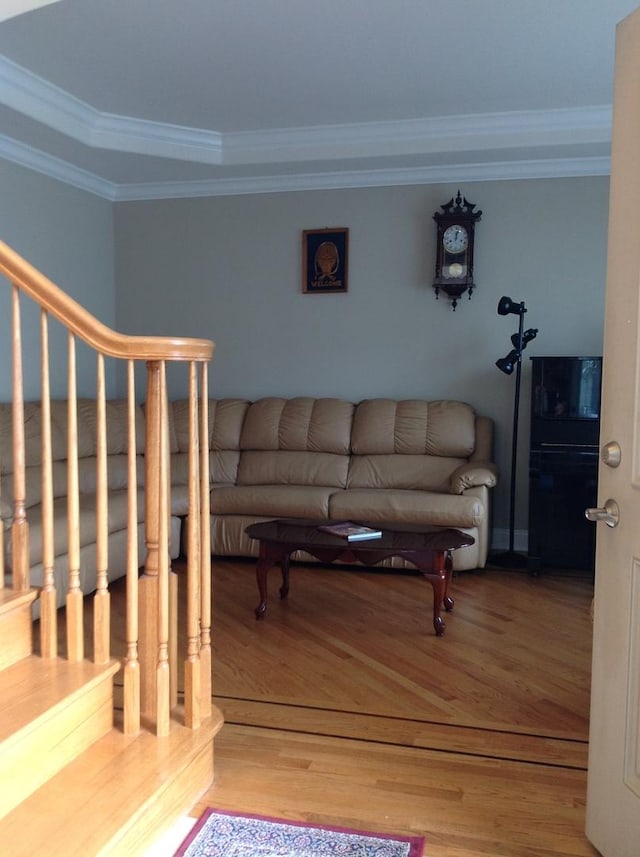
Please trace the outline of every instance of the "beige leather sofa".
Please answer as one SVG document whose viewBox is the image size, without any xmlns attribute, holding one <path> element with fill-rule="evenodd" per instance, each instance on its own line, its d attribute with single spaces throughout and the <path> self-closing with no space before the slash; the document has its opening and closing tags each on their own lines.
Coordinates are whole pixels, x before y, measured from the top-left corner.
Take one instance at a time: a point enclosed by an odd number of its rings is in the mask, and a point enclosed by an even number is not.
<svg viewBox="0 0 640 857">
<path fill-rule="evenodd" d="M 490 537 L 490 494 L 496 482 L 496 466 L 491 462 L 492 422 L 462 402 L 376 399 L 355 403 L 329 398 L 270 398 L 252 402 L 236 398 L 209 401 L 209 443 L 211 470 L 211 511 L 212 553 L 225 556 L 256 556 L 258 545 L 243 532 L 250 523 L 282 517 L 430 524 L 457 527 L 474 536 L 475 545 L 455 552 L 454 565 L 458 570 L 485 566 Z M 109 577 L 114 580 L 126 572 L 127 470 L 126 442 L 127 406 L 122 400 L 107 403 L 107 441 L 109 497 Z M 78 430 L 80 497 L 81 588 L 86 594 L 95 588 L 96 424 L 94 400 L 78 401 Z M 59 400 L 51 405 L 54 469 L 55 563 L 59 603 L 63 601 L 68 579 L 66 491 L 67 479 L 67 403 Z M 31 583 L 38 587 L 43 581 L 41 507 L 41 404 L 25 404 L 27 511 L 30 528 Z M 171 557 L 179 554 L 181 525 L 187 512 L 188 402 L 176 400 L 169 407 L 171 466 Z M 6 531 L 12 521 L 11 405 L 0 404 L 0 511 Z M 144 478 L 144 410 L 140 405 L 136 413 L 139 487 L 139 565 L 144 561 L 144 506 L 141 489 Z M 11 540 L 5 537 L 6 570 L 11 568 Z"/>
<path fill-rule="evenodd" d="M 491 489 L 496 484 L 497 470 L 492 461 L 493 422 L 462 402 L 376 399 L 353 403 L 339 399 L 289 398 L 267 398 L 251 403 L 239 400 L 221 400 L 211 405 L 212 515 L 212 553 L 219 555 L 256 556 L 258 545 L 243 532 L 248 524 L 280 517 L 442 525 L 460 528 L 474 537 L 475 545 L 455 552 L 453 566 L 459 570 L 485 566 L 490 541 Z M 174 402 L 174 422 L 184 424 L 184 417 L 177 413 Z"/>
</svg>

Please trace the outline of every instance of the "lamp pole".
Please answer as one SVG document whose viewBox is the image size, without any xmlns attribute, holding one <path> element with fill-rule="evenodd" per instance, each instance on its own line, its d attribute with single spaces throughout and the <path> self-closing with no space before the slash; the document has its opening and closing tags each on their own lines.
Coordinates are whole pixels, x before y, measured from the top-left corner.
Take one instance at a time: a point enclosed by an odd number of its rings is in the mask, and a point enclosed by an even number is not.
<svg viewBox="0 0 640 857">
<path fill-rule="evenodd" d="M 503 359 L 496 361 L 497 367 L 506 374 L 512 374 L 515 368 L 516 374 L 513 417 L 510 486 L 509 541 L 508 551 L 492 554 L 489 559 L 491 563 L 500 567 L 523 568 L 528 564 L 527 556 L 516 552 L 514 545 L 517 460 L 518 432 L 522 360 L 522 353 L 528 342 L 537 335 L 537 329 L 530 329 L 523 333 L 524 321 L 524 316 L 526 309 L 524 302 L 516 303 L 506 296 L 500 299 L 498 306 L 498 315 L 517 314 L 519 317 L 518 332 L 511 337 L 512 351 Z"/>
<path fill-rule="evenodd" d="M 516 486 L 517 456 L 519 412 L 521 376 L 523 341 L 524 311 L 519 316 L 518 344 L 517 348 L 518 354 L 516 370 L 512 440 L 510 498 L 509 539 L 509 547 L 508 552 L 510 560 L 517 558 L 521 568 L 526 562 L 526 558 L 520 554 L 516 554 L 514 548 L 515 514 Z"/>
</svg>

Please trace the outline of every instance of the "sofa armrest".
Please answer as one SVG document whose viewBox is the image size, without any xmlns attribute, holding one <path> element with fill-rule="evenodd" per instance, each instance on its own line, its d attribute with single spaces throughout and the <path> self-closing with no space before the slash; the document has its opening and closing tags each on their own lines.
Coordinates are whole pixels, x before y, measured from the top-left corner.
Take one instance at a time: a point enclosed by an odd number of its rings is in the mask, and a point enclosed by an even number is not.
<svg viewBox="0 0 640 857">
<path fill-rule="evenodd" d="M 493 463 L 489 461 L 471 462 L 460 465 L 451 475 L 449 481 L 449 492 L 453 494 L 461 494 L 465 489 L 476 486 L 485 486 L 492 489 L 497 484 L 498 470 L 497 466 Z"/>
</svg>

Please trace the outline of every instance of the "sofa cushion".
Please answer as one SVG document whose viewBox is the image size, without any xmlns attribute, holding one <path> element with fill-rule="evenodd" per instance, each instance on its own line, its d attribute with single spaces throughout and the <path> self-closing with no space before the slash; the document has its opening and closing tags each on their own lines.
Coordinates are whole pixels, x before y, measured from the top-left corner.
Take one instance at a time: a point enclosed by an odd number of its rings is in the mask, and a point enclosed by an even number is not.
<svg viewBox="0 0 640 857">
<path fill-rule="evenodd" d="M 351 445 L 352 452 L 357 455 L 378 454 L 393 454 L 424 455 L 468 458 L 473 452 L 475 444 L 475 414 L 473 408 L 466 403 L 451 401 L 440 401 L 372 399 L 363 401 L 357 406 L 354 417 Z"/>
<path fill-rule="evenodd" d="M 325 487 L 313 487 L 277 485 L 230 486 L 214 487 L 211 493 L 211 512 L 215 515 L 243 515 L 264 516 L 268 518 L 289 517 L 324 519 L 329 518 L 329 502 L 331 494 L 336 489 Z"/>
<path fill-rule="evenodd" d="M 40 465 L 25 467 L 25 508 L 29 509 L 41 503 L 42 471 Z M 66 496 L 67 465 L 66 461 L 58 461 L 52 463 L 52 473 L 54 496 Z M 14 476 L 12 472 L 2 477 L 2 493 L 4 500 L 4 505 L 10 509 L 9 518 L 13 519 L 14 487 Z"/>
<path fill-rule="evenodd" d="M 41 461 L 41 419 L 39 403 L 24 403 L 25 462 L 27 467 L 39 465 Z M 0 473 L 6 474 L 13 472 L 13 411 L 11 402 L 0 403 Z"/>
<path fill-rule="evenodd" d="M 305 397 L 289 399 L 270 397 L 252 403 L 247 412 L 241 435 L 241 449 L 270 451 L 281 450 L 293 451 L 324 452 L 345 455 L 349 454 L 351 429 L 354 410 L 354 404 L 337 399 L 316 399 Z"/>
<path fill-rule="evenodd" d="M 346 487 L 349 461 L 347 456 L 324 453 L 281 451 L 246 451 L 241 454 L 238 470 L 237 485 L 282 485 Z"/>
<path fill-rule="evenodd" d="M 235 484 L 237 475 L 240 453 L 234 450 L 218 450 L 209 452 L 209 483 Z M 189 459 L 188 452 L 172 454 L 170 464 L 172 485 L 188 485 Z"/>
<path fill-rule="evenodd" d="M 79 520 L 79 531 L 80 547 L 95 544 L 97 530 L 96 521 L 96 495 L 82 495 L 80 499 Z M 126 528 L 128 519 L 128 492 L 124 490 L 110 493 L 108 503 L 108 530 L 109 534 Z M 68 548 L 67 515 L 67 497 L 55 499 L 53 508 L 54 528 L 54 556 L 66 553 Z M 30 566 L 42 562 L 43 554 L 41 511 L 38 507 L 36 515 L 28 515 L 30 544 Z M 144 521 L 144 495 L 142 489 L 138 493 L 138 521 Z M 8 570 L 12 567 L 11 539 L 6 546 L 6 561 Z"/>
<path fill-rule="evenodd" d="M 217 400 L 209 399 L 208 426 L 209 431 L 208 448 L 215 451 L 240 449 L 240 438 L 242 427 L 249 404 L 247 400 L 230 398 Z M 171 423 L 173 429 L 171 445 L 171 453 L 179 452 L 186 453 L 189 449 L 189 403 L 187 399 L 173 401 L 170 405 Z"/>
<path fill-rule="evenodd" d="M 107 475 L 109 492 L 126 488 L 128 481 L 128 457 L 124 455 L 108 455 L 107 460 Z M 39 465 L 25 468 L 25 484 L 26 490 L 25 507 L 29 509 L 40 504 L 42 500 L 42 469 Z M 78 481 L 80 494 L 91 494 L 96 491 L 97 475 L 97 460 L 94 456 L 78 460 Z M 67 496 L 68 461 L 52 461 L 52 485 L 54 498 L 63 498 Z M 13 518 L 12 508 L 14 493 L 14 474 L 8 474 L 2 478 L 3 505 L 1 517 L 5 518 L 5 510 L 9 511 L 8 517 Z M 136 461 L 138 486 L 144 486 L 144 457 L 138 456 Z"/>
<path fill-rule="evenodd" d="M 435 525 L 453 527 L 475 527 L 480 525 L 485 518 L 486 512 L 484 504 L 475 496 L 444 494 L 435 492 L 377 488 L 375 489 L 358 489 L 336 492 L 331 495 L 329 506 L 329 518 L 336 520 L 345 519 L 375 523 L 392 522 L 399 525 L 403 523 Z"/>
<path fill-rule="evenodd" d="M 464 460 L 457 458 L 449 458 L 436 456 L 397 454 L 387 454 L 385 455 L 355 455 L 351 457 L 347 486 L 351 488 L 411 489 L 416 490 L 449 492 L 450 476 L 460 467 Z"/>
<path fill-rule="evenodd" d="M 126 454 L 128 450 L 128 405 L 126 400 L 106 400 L 106 438 L 108 455 Z M 77 455 L 80 460 L 95 456 L 97 449 L 97 407 L 95 399 L 78 399 L 76 404 L 77 414 Z M 40 402 L 24 403 L 25 467 L 40 467 L 42 459 L 42 408 Z M 53 462 L 67 461 L 68 452 L 68 402 L 64 400 L 52 400 L 50 404 L 51 422 L 51 451 Z M 12 403 L 0 403 L 0 472 L 10 474 L 13 470 Z M 136 447 L 138 455 L 144 451 L 145 437 L 144 411 L 142 405 L 135 405 Z"/>
</svg>

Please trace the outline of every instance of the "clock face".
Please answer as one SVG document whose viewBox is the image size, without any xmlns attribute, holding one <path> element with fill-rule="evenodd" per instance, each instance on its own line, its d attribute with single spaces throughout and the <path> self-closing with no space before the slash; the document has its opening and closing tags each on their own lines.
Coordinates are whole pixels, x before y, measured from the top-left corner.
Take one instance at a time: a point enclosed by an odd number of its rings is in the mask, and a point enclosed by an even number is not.
<svg viewBox="0 0 640 857">
<path fill-rule="evenodd" d="M 449 253 L 456 254 L 464 252 L 468 248 L 469 238 L 466 228 L 458 224 L 452 224 L 444 231 L 442 241 L 444 249 Z"/>
</svg>

